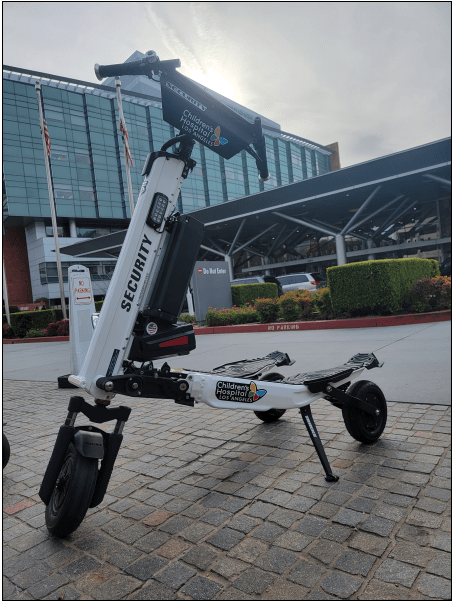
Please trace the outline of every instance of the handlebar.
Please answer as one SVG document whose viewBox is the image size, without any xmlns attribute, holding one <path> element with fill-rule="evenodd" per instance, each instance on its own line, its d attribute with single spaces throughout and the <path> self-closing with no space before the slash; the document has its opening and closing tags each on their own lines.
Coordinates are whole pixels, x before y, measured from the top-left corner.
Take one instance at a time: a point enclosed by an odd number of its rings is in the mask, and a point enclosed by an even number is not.
<svg viewBox="0 0 455 602">
<path fill-rule="evenodd" d="M 262 126 L 260 117 L 255 117 L 254 121 L 256 141 L 253 144 L 257 154 L 256 164 L 259 172 L 259 179 L 262 181 L 267 181 L 271 178 L 268 170 L 266 150 L 265 139 L 262 130 Z"/>
<path fill-rule="evenodd" d="M 172 69 L 179 68 L 181 64 L 179 59 L 166 60 L 160 61 L 159 57 L 152 51 L 148 51 L 143 59 L 127 63 L 104 65 L 94 64 L 95 74 L 98 80 L 102 80 L 108 77 L 112 77 L 126 75 L 145 75 L 149 77 L 166 67 Z"/>
</svg>

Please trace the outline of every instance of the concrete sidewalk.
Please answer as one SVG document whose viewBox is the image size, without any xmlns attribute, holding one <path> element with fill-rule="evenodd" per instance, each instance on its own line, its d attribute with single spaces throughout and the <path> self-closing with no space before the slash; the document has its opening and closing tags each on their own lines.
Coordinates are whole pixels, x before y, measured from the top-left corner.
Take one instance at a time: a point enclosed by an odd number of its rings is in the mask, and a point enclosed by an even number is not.
<svg viewBox="0 0 455 602">
<path fill-rule="evenodd" d="M 263 424 L 250 412 L 179 406 L 170 401 L 116 397 L 114 402 L 132 407 L 132 414 L 124 429 L 124 438 L 106 497 L 100 506 L 89 510 L 80 528 L 67 539 L 50 538 L 44 523 L 44 507 L 37 493 L 59 429 L 64 420 L 70 396 L 81 391 L 57 388 L 56 377 L 69 372 L 69 343 L 50 343 L 4 347 L 4 431 L 10 440 L 12 456 L 3 472 L 4 600 L 451 600 L 451 426 L 450 389 L 450 325 L 443 323 L 368 329 L 199 336 L 197 348 L 190 356 L 169 360 L 170 365 L 207 370 L 228 361 L 257 357 L 277 349 L 288 352 L 297 364 L 279 370 L 289 374 L 340 365 L 355 353 L 374 351 L 385 366 L 364 374 L 383 388 L 388 401 L 388 423 L 382 438 L 372 446 L 361 445 L 347 434 L 340 411 L 322 399 L 312 404 L 314 418 L 333 470 L 341 479 L 335 484 L 328 483 L 298 411 L 289 409 L 278 423 Z M 77 425 L 88 421 L 81 415 Z"/>
<path fill-rule="evenodd" d="M 322 399 L 311 407 L 333 470 L 341 477 L 337 484 L 327 483 L 298 411 L 288 411 L 280 421 L 272 425 L 261 424 L 251 412 L 214 410 L 203 407 L 185 408 L 168 401 L 115 398 L 133 408 L 107 495 L 101 506 L 90 510 L 79 529 L 65 541 L 50 537 L 44 525 L 44 507 L 37 494 L 71 391 L 58 390 L 55 383 L 4 381 L 4 416 L 13 454 L 3 476 L 4 600 L 406 600 L 451 600 L 450 435 L 450 407 L 439 405 L 390 403 L 387 429 L 377 445 L 362 446 L 347 435 L 339 411 Z"/>
</svg>

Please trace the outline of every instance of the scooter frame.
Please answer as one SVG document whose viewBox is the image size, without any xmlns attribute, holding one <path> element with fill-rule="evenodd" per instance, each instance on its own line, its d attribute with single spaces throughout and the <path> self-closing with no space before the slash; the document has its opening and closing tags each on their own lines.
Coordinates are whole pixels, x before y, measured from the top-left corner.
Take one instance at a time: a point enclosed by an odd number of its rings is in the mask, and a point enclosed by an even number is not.
<svg viewBox="0 0 455 602">
<path fill-rule="evenodd" d="M 154 367 L 153 361 L 176 355 L 186 355 L 195 345 L 191 327 L 182 337 L 177 324 L 174 335 L 165 330 L 166 341 L 160 345 L 160 353 L 138 367 L 131 356 L 133 340 L 139 327 L 154 335 L 161 327 L 160 319 L 174 325 L 178 315 L 173 317 L 163 308 L 150 309 L 150 302 L 161 276 L 164 263 L 173 251 L 172 232 L 176 222 L 175 209 L 182 183 L 196 163 L 190 158 L 195 139 L 184 133 L 167 142 L 160 151 L 148 154 L 143 171 L 144 179 L 135 209 L 98 322 L 78 374 L 69 375 L 68 381 L 94 397 L 95 407 L 79 396 L 71 397 L 66 421 L 60 429 L 39 493 L 44 503 L 49 504 L 54 490 L 66 486 L 60 473 L 68 447 L 72 443 L 81 456 L 102 461 L 90 507 L 98 505 L 103 499 L 123 437 L 122 431 L 132 409 L 126 406 L 108 407 L 116 393 L 133 397 L 168 399 L 187 406 L 202 403 L 213 408 L 251 410 L 258 414 L 294 408 L 299 410 L 329 482 L 339 478 L 332 472 L 311 413 L 310 404 L 322 396 L 339 408 L 349 408 L 375 419 L 386 418 L 385 399 L 379 389 L 382 407 L 373 404 L 363 397 L 350 394 L 348 387 L 362 372 L 382 365 L 373 354 L 358 354 L 339 367 L 310 374 L 301 374 L 286 378 L 274 373 L 267 379 L 267 372 L 273 368 L 294 363 L 284 352 L 273 352 L 264 358 L 225 365 L 211 372 L 171 370 L 166 362 L 160 369 Z M 109 434 L 95 427 L 76 427 L 75 422 L 79 413 L 83 413 L 92 422 L 101 423 L 116 420 L 114 432 Z M 186 282 L 181 290 L 186 290 L 192 269 L 187 269 Z M 267 172 L 264 147 L 262 173 Z M 168 148 L 179 143 L 176 152 L 169 153 Z"/>
</svg>

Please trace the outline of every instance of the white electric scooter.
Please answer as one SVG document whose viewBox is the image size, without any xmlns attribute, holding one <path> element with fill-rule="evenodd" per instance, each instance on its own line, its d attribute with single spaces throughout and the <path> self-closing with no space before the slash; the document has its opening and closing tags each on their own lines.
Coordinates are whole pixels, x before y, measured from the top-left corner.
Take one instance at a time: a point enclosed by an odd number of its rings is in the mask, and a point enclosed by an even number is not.
<svg viewBox="0 0 455 602">
<path fill-rule="evenodd" d="M 190 215 L 181 215 L 175 211 L 181 184 L 195 165 L 190 155 L 196 140 L 227 159 L 244 149 L 255 157 L 261 180 L 269 179 L 261 120 L 257 118 L 251 123 L 224 105 L 175 70 L 180 60 L 160 61 L 154 52 L 148 52 L 145 59 L 130 63 L 107 66 L 94 65 L 98 79 L 116 75 L 135 75 L 160 76 L 164 119 L 181 132 L 159 150 L 148 155 L 141 175 L 145 176 L 136 206 L 99 319 L 78 374 L 69 375 L 68 381 L 93 396 L 95 405 L 87 403 L 82 396 L 71 396 L 66 420 L 60 429 L 39 493 L 46 506 L 46 524 L 52 535 L 65 536 L 77 529 L 89 508 L 100 504 L 105 494 L 123 436 L 122 431 L 132 409 L 125 406 L 108 407 L 116 394 L 134 397 L 168 399 L 187 406 L 202 403 L 215 408 L 251 410 L 264 422 L 275 422 L 289 409 L 299 409 L 329 482 L 339 480 L 332 472 L 311 413 L 310 404 L 322 396 L 341 409 L 347 430 L 358 441 L 371 444 L 382 435 L 387 419 L 386 399 L 378 386 L 368 381 L 351 382 L 365 370 L 381 366 L 374 354 L 358 354 L 336 368 L 286 377 L 270 369 L 295 363 L 284 353 L 275 351 L 262 358 L 226 364 L 209 372 L 172 370 L 166 362 L 158 370 L 152 361 L 178 355 L 186 355 L 197 346 L 192 326 L 177 321 L 203 236 L 203 225 Z M 109 434 L 94 426 L 74 426 L 80 411 L 94 424 L 116 420 L 114 431 Z"/>
</svg>

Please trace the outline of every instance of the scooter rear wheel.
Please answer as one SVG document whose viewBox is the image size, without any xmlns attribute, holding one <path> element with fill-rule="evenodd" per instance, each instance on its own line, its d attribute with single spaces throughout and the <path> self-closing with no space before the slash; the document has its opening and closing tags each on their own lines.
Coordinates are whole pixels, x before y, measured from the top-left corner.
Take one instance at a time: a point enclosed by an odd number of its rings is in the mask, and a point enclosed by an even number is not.
<svg viewBox="0 0 455 602">
<path fill-rule="evenodd" d="M 378 440 L 384 430 L 387 420 L 387 405 L 386 400 L 381 390 L 375 383 L 367 381 L 358 381 L 349 387 L 347 393 L 362 400 L 367 402 L 380 410 L 379 416 L 374 416 L 343 404 L 342 413 L 346 428 L 351 436 L 358 441 L 367 444 L 371 444 Z"/>
<path fill-rule="evenodd" d="M 261 420 L 266 423 L 276 422 L 287 411 L 284 409 L 271 409 L 264 411 L 254 411 L 255 415 Z M 271 372 L 260 377 L 259 380 L 263 381 L 276 382 L 283 380 L 284 376 L 279 373 Z"/>
<path fill-rule="evenodd" d="M 77 529 L 83 520 L 91 502 L 98 474 L 98 460 L 94 458 L 88 458 L 81 455 L 71 442 L 68 449 L 49 503 L 46 507 L 45 514 L 46 524 L 50 533 L 59 537 L 65 537 Z"/>
</svg>

